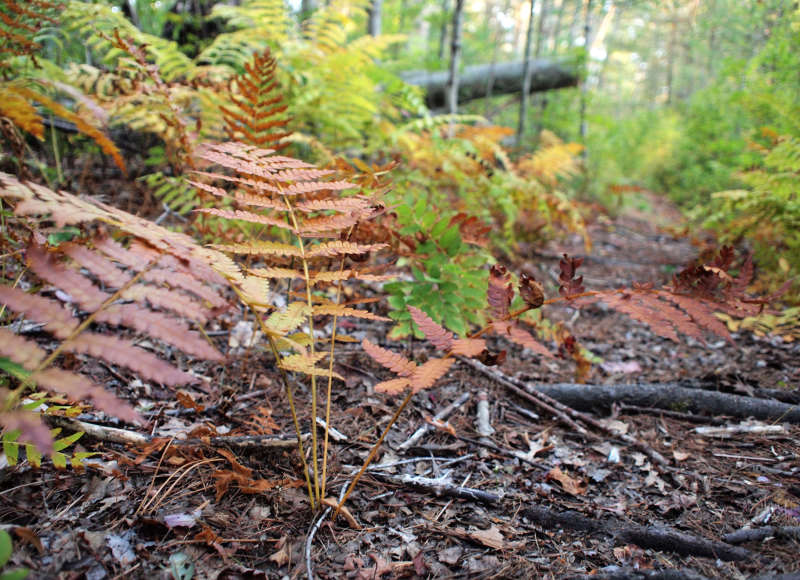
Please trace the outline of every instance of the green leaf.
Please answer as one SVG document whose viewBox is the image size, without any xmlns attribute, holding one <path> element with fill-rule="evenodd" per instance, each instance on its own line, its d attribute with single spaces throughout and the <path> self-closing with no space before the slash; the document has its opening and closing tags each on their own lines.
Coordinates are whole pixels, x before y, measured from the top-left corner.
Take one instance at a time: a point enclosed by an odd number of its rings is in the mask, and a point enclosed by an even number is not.
<svg viewBox="0 0 800 580">
<path fill-rule="evenodd" d="M 56 451 L 51 454 L 51 459 L 55 467 L 59 469 L 66 469 L 67 465 L 67 456 L 64 454 Z"/>
<path fill-rule="evenodd" d="M 30 574 L 30 570 L 23 568 L 18 569 L 7 572 L 0 574 L 0 580 L 24 580 Z"/>
<path fill-rule="evenodd" d="M 12 541 L 10 535 L 4 530 L 0 530 L 0 567 L 5 565 L 11 557 L 12 551 Z"/>
<path fill-rule="evenodd" d="M 42 460 L 42 455 L 35 446 L 30 444 L 26 444 L 25 446 L 27 458 L 29 463 L 36 468 L 40 468 Z"/>
<path fill-rule="evenodd" d="M 22 430 L 16 429 L 14 430 L 3 433 L 2 438 L 4 452 L 9 465 L 14 466 L 19 462 L 19 449 L 20 445 L 15 441 L 19 438 Z"/>
<path fill-rule="evenodd" d="M 72 445 L 73 444 L 84 435 L 84 432 L 79 431 L 68 436 L 54 441 L 53 447 L 55 451 L 60 451 Z"/>
<path fill-rule="evenodd" d="M 4 357 L 0 357 L 0 370 L 2 370 L 13 376 L 19 380 L 25 380 L 32 373 L 20 365 L 11 361 L 10 359 Z"/>
<path fill-rule="evenodd" d="M 72 241 L 76 237 L 80 236 L 81 232 L 79 228 L 73 226 L 69 226 L 57 231 L 49 234 L 47 237 L 48 245 L 57 246 L 64 242 Z"/>
</svg>

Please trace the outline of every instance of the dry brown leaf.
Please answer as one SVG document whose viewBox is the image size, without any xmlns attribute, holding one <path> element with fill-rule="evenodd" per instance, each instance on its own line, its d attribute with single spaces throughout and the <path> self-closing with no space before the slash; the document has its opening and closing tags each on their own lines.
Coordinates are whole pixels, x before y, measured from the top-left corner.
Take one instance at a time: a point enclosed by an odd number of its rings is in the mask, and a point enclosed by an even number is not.
<svg viewBox="0 0 800 580">
<path fill-rule="evenodd" d="M 546 474 L 545 479 L 558 481 L 566 492 L 572 495 L 582 495 L 586 493 L 588 485 L 585 481 L 571 477 L 559 469 L 559 467 L 555 467 Z"/>
<path fill-rule="evenodd" d="M 290 545 L 287 540 L 287 536 L 285 535 L 280 538 L 276 544 L 277 551 L 272 554 L 268 559 L 277 564 L 278 567 L 282 567 L 289 563 L 291 559 Z"/>
</svg>

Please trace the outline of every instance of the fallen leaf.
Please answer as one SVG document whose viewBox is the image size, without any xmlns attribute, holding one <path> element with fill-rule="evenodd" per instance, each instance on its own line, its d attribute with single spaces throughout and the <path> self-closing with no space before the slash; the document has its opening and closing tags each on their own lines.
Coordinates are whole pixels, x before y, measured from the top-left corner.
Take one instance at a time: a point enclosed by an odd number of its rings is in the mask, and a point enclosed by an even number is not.
<svg viewBox="0 0 800 580">
<path fill-rule="evenodd" d="M 553 467 L 545 476 L 545 480 L 554 480 L 558 481 L 566 492 L 572 495 L 583 495 L 587 490 L 588 484 L 584 481 L 571 477 L 563 472 L 559 467 Z"/>
<path fill-rule="evenodd" d="M 499 549 L 504 549 L 506 544 L 505 540 L 500 532 L 499 528 L 493 524 L 491 527 L 486 530 L 481 530 L 474 532 L 469 532 L 468 534 L 470 538 L 488 547 Z"/>
<path fill-rule="evenodd" d="M 683 451 L 677 450 L 673 450 L 673 458 L 677 461 L 683 461 L 690 457 L 690 453 Z"/>
<path fill-rule="evenodd" d="M 290 546 L 287 540 L 287 536 L 285 535 L 280 538 L 276 544 L 278 550 L 270 556 L 268 559 L 280 567 L 282 567 L 289 563 L 291 558 L 290 550 Z"/>
<path fill-rule="evenodd" d="M 458 562 L 461 557 L 463 553 L 463 548 L 457 545 L 440 551 L 437 555 L 439 561 L 445 564 L 454 565 Z"/>
</svg>

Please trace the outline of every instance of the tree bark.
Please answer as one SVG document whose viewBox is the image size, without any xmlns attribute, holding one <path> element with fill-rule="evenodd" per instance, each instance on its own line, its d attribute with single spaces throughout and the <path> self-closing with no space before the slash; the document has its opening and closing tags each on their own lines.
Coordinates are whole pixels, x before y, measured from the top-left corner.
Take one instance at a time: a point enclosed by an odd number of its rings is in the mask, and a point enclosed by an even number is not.
<svg viewBox="0 0 800 580">
<path fill-rule="evenodd" d="M 520 148 L 523 133 L 525 128 L 525 122 L 527 114 L 531 82 L 531 57 L 530 52 L 534 26 L 535 6 L 535 0 L 530 0 L 530 11 L 524 51 L 523 58 L 523 79 L 522 92 L 519 111 L 518 123 L 515 141 L 516 148 Z"/>
<path fill-rule="evenodd" d="M 581 144 L 585 146 L 581 155 L 586 158 L 586 143 L 588 130 L 586 118 L 586 112 L 588 93 L 588 77 L 590 57 L 590 47 L 589 40 L 591 28 L 590 23 L 592 4 L 592 0 L 586 0 L 584 24 L 585 69 L 584 78 L 581 84 L 580 101 L 580 117 L 579 132 Z"/>
<path fill-rule="evenodd" d="M 373 0 L 369 9 L 368 26 L 368 34 L 372 36 L 378 36 L 381 34 L 382 24 L 382 8 L 383 0 Z"/>
<path fill-rule="evenodd" d="M 447 25 L 448 20 L 447 15 L 450 3 L 449 0 L 442 0 L 442 19 L 440 29 L 438 52 L 438 58 L 440 61 L 444 60 L 448 26 Z"/>
<path fill-rule="evenodd" d="M 461 54 L 464 0 L 456 0 L 453 16 L 450 61 L 446 95 L 447 105 L 447 110 L 449 114 L 456 114 L 458 106 L 459 86 L 459 69 Z"/>
<path fill-rule="evenodd" d="M 568 87 L 576 86 L 578 81 L 576 72 L 557 62 L 547 60 L 531 61 L 531 82 L 528 92 L 539 92 Z M 407 83 L 424 88 L 427 92 L 426 99 L 427 106 L 432 109 L 442 109 L 446 103 L 446 91 L 449 73 L 445 71 L 436 72 L 418 71 L 406 71 L 399 75 Z M 458 91 L 458 102 L 462 102 L 487 97 L 487 84 L 486 80 L 490 73 L 492 64 L 465 67 L 459 78 Z M 495 63 L 493 71 L 494 79 L 492 87 L 492 94 L 497 95 L 520 93 L 523 89 L 523 63 L 519 62 Z"/>
</svg>

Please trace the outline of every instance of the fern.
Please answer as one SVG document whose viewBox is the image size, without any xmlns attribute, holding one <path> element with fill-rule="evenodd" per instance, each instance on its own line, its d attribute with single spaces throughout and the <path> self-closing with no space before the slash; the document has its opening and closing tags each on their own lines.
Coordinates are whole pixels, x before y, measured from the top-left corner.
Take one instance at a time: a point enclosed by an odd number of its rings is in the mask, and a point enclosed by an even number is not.
<svg viewBox="0 0 800 580">
<path fill-rule="evenodd" d="M 231 142 L 222 144 L 206 144 L 197 151 L 200 163 L 219 166 L 223 172 L 195 172 L 197 187 L 221 198 L 222 202 L 243 208 L 233 210 L 209 208 L 197 210 L 227 220 L 234 220 L 291 235 L 292 243 L 266 240 L 214 246 L 217 250 L 265 259 L 275 266 L 253 269 L 234 281 L 243 300 L 257 313 L 266 310 L 266 282 L 288 280 L 291 289 L 293 280 L 302 280 L 304 300 L 290 302 L 286 308 L 260 320 L 282 370 L 309 375 L 311 384 L 311 417 L 317 417 L 317 377 L 327 377 L 326 420 L 329 425 L 332 381 L 340 378 L 332 369 L 336 319 L 340 317 L 382 319 L 368 312 L 316 297 L 315 290 L 332 282 L 360 278 L 360 271 L 344 267 L 345 258 L 362 256 L 385 247 L 380 243 L 356 243 L 346 239 L 355 226 L 375 214 L 372 200 L 364 195 L 343 196 L 342 192 L 355 188 L 355 184 L 341 180 L 324 180 L 333 176 L 334 171 L 319 169 L 310 164 L 244 143 Z M 327 454 L 327 432 L 322 454 L 321 472 L 316 430 L 312 428 L 311 461 L 306 476 L 311 506 L 319 504 L 324 497 Z M 330 353 L 318 350 L 314 336 L 315 318 L 333 317 L 334 333 Z M 291 384 L 286 382 L 287 394 L 298 434 L 299 429 Z M 339 260 L 338 274 L 327 270 L 331 257 Z M 282 345 L 294 352 L 278 354 Z M 298 436 L 301 455 L 304 459 L 302 439 Z M 287 335 L 306 326 L 300 335 Z M 318 366 L 327 357 L 327 367 Z M 221 182 L 223 187 L 214 186 L 212 182 Z"/>
<path fill-rule="evenodd" d="M 189 237 L 171 232 L 120 210 L 84 201 L 65 192 L 54 192 L 42 186 L 21 183 L 12 176 L 0 172 L 0 197 L 16 203 L 16 215 L 41 215 L 60 227 L 97 220 L 116 227 L 138 239 L 126 248 L 103 233 L 50 248 L 35 240 L 28 244 L 25 253 L 27 268 L 39 279 L 60 290 L 70 308 L 55 299 L 9 286 L 0 286 L 0 301 L 4 309 L 43 326 L 43 330 L 58 340 L 58 346 L 49 353 L 33 342 L 4 328 L 0 330 L 0 364 L 20 385 L 4 398 L 0 421 L 9 432 L 19 430 L 21 441 L 28 441 L 41 450 L 53 451 L 52 437 L 34 414 L 17 408 L 24 392 L 35 386 L 50 392 L 62 393 L 72 400 L 91 400 L 96 408 L 133 422 L 140 418 L 134 410 L 83 375 L 53 366 L 62 352 L 85 355 L 127 368 L 146 379 L 172 386 L 195 382 L 194 376 L 177 368 L 155 354 L 135 346 L 131 340 L 87 329 L 92 324 L 124 327 L 167 343 L 199 358 L 220 361 L 223 357 L 200 333 L 190 330 L 182 318 L 191 318 L 201 325 L 210 318 L 212 310 L 226 307 L 227 303 L 207 282 L 222 281 L 205 263 L 212 261 L 225 270 L 226 258 L 195 244 Z M 236 270 L 232 262 L 227 269 Z"/>
</svg>

